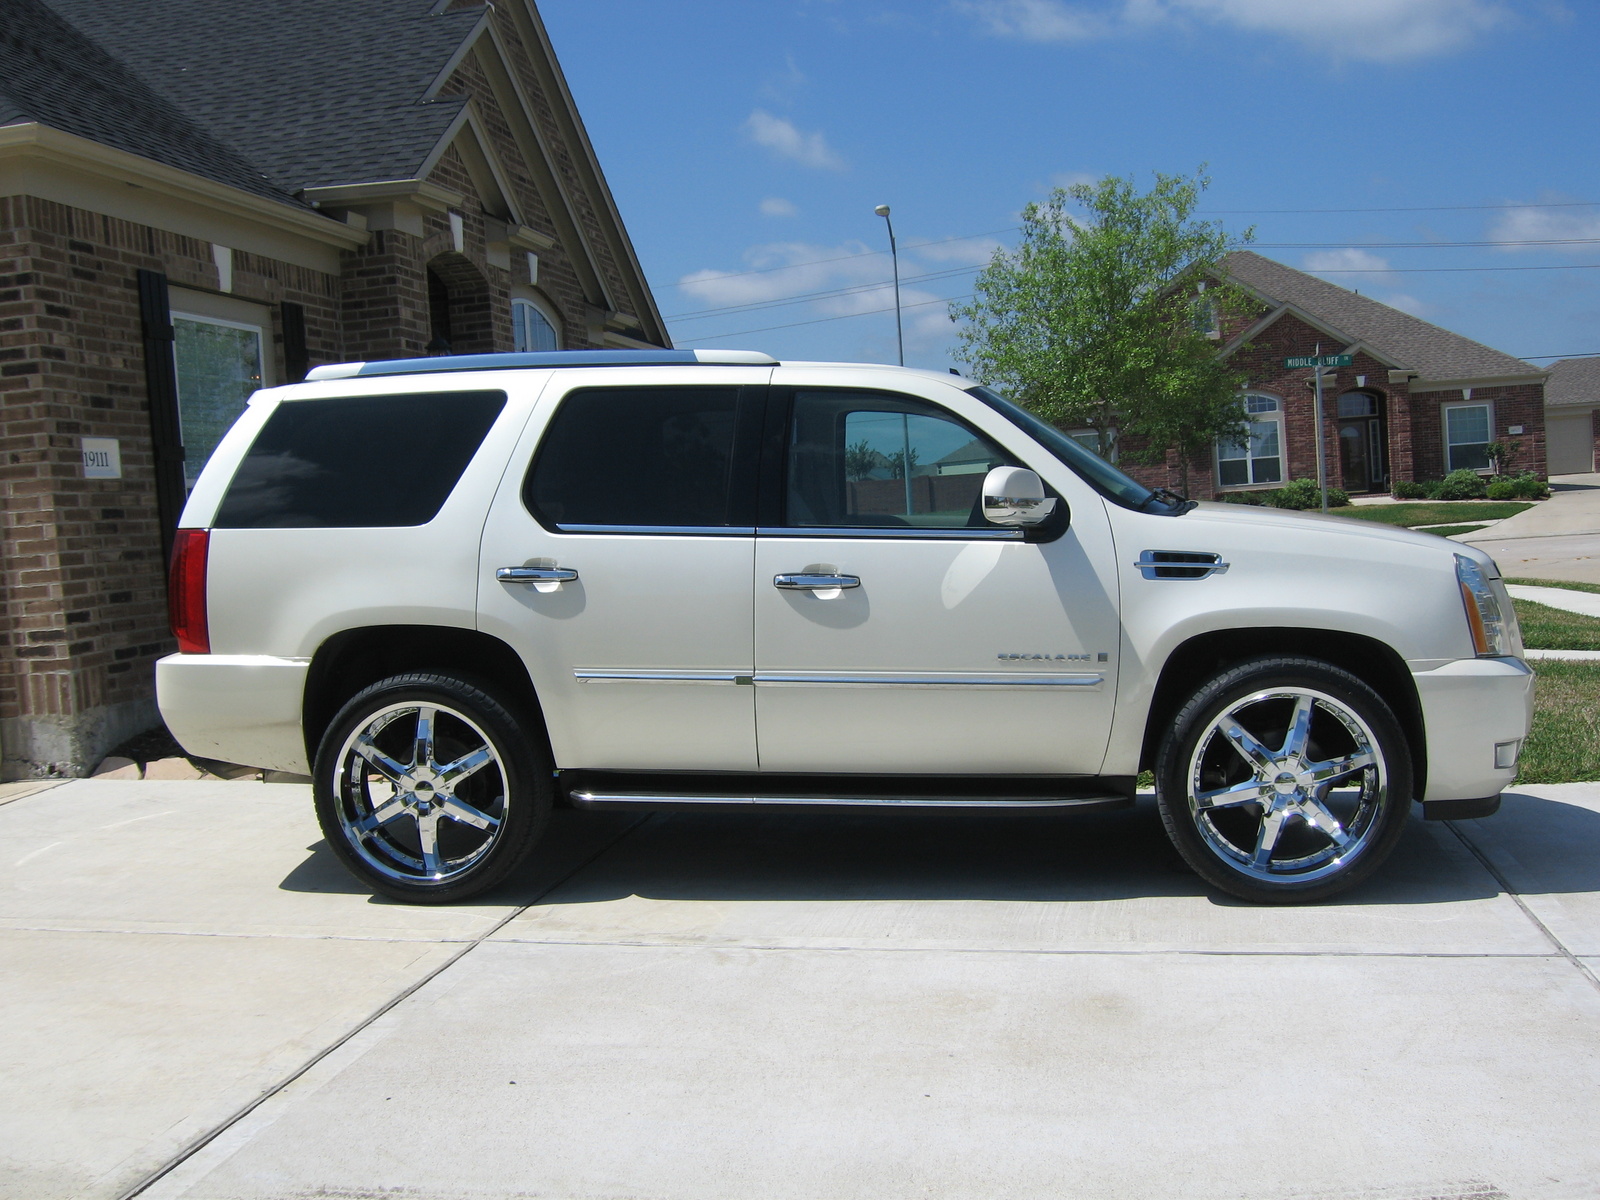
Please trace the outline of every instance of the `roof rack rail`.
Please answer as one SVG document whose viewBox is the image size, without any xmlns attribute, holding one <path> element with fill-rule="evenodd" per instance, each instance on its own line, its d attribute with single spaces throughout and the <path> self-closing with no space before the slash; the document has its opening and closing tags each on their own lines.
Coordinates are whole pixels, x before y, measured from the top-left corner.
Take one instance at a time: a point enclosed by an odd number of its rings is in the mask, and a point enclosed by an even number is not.
<svg viewBox="0 0 1600 1200">
<path fill-rule="evenodd" d="M 665 349 L 635 350 L 629 349 L 507 353 L 446 356 L 321 365 L 310 370 L 305 377 L 307 381 L 459 371 L 618 366 L 692 365 L 706 364 L 776 366 L 779 361 L 762 352 L 738 350 L 681 350 Z"/>
</svg>

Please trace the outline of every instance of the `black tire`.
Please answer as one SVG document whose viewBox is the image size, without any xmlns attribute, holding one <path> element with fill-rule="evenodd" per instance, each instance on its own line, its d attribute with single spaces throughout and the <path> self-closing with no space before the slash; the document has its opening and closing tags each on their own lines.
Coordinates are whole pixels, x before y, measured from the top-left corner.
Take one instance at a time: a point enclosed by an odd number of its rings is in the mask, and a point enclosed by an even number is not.
<svg viewBox="0 0 1600 1200">
<path fill-rule="evenodd" d="M 1256 903 L 1286 904 L 1320 901 L 1358 885 L 1382 864 L 1403 833 L 1412 802 L 1413 776 L 1409 745 L 1389 706 L 1371 687 L 1350 673 L 1314 658 L 1262 657 L 1235 665 L 1200 688 L 1180 710 L 1161 742 L 1155 772 L 1158 807 L 1170 840 L 1187 863 L 1207 882 L 1237 897 Z"/>
<path fill-rule="evenodd" d="M 547 823 L 552 801 L 547 755 L 512 709 L 476 683 L 443 674 L 417 673 L 394 676 L 365 688 L 344 705 L 325 731 L 316 756 L 312 786 L 319 824 L 330 846 L 349 870 L 367 887 L 406 903 L 437 904 L 463 901 L 497 886 L 527 857 Z"/>
</svg>

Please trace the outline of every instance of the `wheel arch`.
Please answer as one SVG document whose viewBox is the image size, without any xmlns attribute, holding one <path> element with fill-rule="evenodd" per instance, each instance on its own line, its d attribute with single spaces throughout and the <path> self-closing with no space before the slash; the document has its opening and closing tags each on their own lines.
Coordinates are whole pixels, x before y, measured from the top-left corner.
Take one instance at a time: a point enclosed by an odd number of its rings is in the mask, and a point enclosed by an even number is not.
<svg viewBox="0 0 1600 1200">
<path fill-rule="evenodd" d="M 1343 669 L 1371 686 L 1391 707 L 1406 736 L 1415 772 L 1414 797 L 1424 794 L 1427 772 L 1425 731 L 1418 692 L 1406 663 L 1390 645 L 1368 636 L 1340 631 L 1286 627 L 1220 629 L 1195 635 L 1175 648 L 1163 664 L 1147 718 L 1140 758 L 1140 770 L 1151 770 L 1164 732 L 1188 698 L 1209 679 L 1240 662 L 1268 655 L 1286 654 L 1316 659 Z"/>
<path fill-rule="evenodd" d="M 324 733 L 345 701 L 370 684 L 397 674 L 428 671 L 460 677 L 489 687 L 548 745 L 541 705 L 525 664 L 509 644 L 477 630 L 435 626 L 387 625 L 346 630 L 329 637 L 317 649 L 307 674 L 302 711 L 307 761 L 313 761 Z"/>
</svg>

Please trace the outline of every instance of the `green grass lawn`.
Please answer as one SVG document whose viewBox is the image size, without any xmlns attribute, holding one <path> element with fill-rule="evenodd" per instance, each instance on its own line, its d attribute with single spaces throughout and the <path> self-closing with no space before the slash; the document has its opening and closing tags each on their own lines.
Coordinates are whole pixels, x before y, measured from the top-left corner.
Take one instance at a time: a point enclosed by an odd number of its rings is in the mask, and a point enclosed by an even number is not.
<svg viewBox="0 0 1600 1200">
<path fill-rule="evenodd" d="M 1522 630 L 1525 647 L 1532 649 L 1545 649 L 1600 650 L 1600 619 L 1532 602 L 1513 598 L 1513 604 Z"/>
<path fill-rule="evenodd" d="M 1535 663 L 1535 709 L 1532 731 L 1521 753 L 1518 783 L 1550 783 L 1600 780 L 1600 664 L 1543 660 Z"/>
<path fill-rule="evenodd" d="M 1411 503 L 1361 505 L 1338 509 L 1333 515 L 1407 527 L 1444 524 L 1451 522 L 1484 522 L 1506 518 L 1533 507 L 1532 502 L 1452 501 L 1424 501 Z"/>
<path fill-rule="evenodd" d="M 1423 531 L 1437 536 L 1446 537 L 1482 528 L 1481 524 L 1472 524 L 1454 525 L 1429 528 Z"/>
</svg>

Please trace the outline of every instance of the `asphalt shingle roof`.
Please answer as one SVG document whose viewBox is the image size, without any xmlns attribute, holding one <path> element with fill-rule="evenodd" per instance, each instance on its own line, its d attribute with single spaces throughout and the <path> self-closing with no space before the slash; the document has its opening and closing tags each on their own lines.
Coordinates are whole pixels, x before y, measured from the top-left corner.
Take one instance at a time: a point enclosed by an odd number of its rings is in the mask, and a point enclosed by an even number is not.
<svg viewBox="0 0 1600 1200">
<path fill-rule="evenodd" d="M 181 112 L 242 153 L 283 190 L 413 178 L 465 102 L 457 96 L 424 103 L 424 93 L 481 17 L 481 9 L 431 15 L 432 0 L 257 0 L 225 4 L 214 0 L 163 0 L 159 3 L 112 3 L 105 0 L 42 0 L 117 57 Z"/>
<path fill-rule="evenodd" d="M 1540 368 L 1377 301 L 1249 251 L 1236 251 L 1224 258 L 1223 267 L 1229 277 L 1272 301 L 1291 304 L 1405 367 L 1416 370 L 1424 380 L 1464 379 L 1543 374 Z"/>
<path fill-rule="evenodd" d="M 4 13 L 0 23 L 0 124 L 36 122 L 245 190 L 292 204 L 299 203 L 238 152 L 164 99 L 133 71 L 41 0 L 3 0 Z"/>
<path fill-rule="evenodd" d="M 1600 356 L 1589 356 L 1558 361 L 1550 367 L 1550 377 L 1546 385 L 1545 398 L 1546 406 L 1600 404 Z"/>
</svg>

